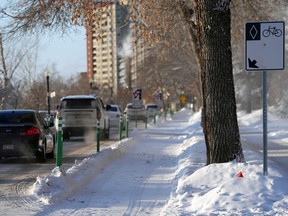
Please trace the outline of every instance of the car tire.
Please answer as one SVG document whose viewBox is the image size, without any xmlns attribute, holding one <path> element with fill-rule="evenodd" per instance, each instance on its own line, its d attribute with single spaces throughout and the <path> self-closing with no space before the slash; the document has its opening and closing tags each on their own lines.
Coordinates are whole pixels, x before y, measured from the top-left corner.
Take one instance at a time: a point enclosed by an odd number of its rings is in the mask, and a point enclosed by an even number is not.
<svg viewBox="0 0 288 216">
<path fill-rule="evenodd" d="M 106 134 L 105 129 L 100 129 L 100 140 L 105 140 L 106 136 Z"/>
<path fill-rule="evenodd" d="M 46 150 L 44 146 L 41 152 L 39 150 L 36 154 L 36 161 L 42 163 L 46 162 Z"/>
<path fill-rule="evenodd" d="M 65 140 L 69 140 L 70 138 L 70 132 L 68 131 L 64 132 L 63 133 L 63 142 Z"/>
<path fill-rule="evenodd" d="M 55 157 L 55 146 L 52 151 L 52 152 L 46 154 L 46 157 L 50 159 L 54 159 Z"/>
<path fill-rule="evenodd" d="M 110 128 L 106 128 L 105 130 L 104 128 L 105 134 L 105 139 L 109 139 L 110 135 Z"/>
<path fill-rule="evenodd" d="M 51 152 L 46 154 L 47 156 L 46 157 L 50 159 L 54 159 L 56 156 L 55 151 L 57 140 L 57 136 L 55 133 L 53 136 L 53 141 L 54 143 L 53 148 Z"/>
</svg>

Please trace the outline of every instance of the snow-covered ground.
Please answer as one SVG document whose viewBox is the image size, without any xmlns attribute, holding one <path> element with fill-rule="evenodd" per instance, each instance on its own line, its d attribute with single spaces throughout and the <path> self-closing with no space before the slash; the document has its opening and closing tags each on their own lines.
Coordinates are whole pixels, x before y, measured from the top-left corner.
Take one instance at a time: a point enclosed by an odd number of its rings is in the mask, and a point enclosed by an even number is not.
<svg viewBox="0 0 288 216">
<path fill-rule="evenodd" d="M 288 215 L 288 173 L 272 161 L 268 160 L 268 176 L 263 176 L 263 158 L 261 153 L 253 151 L 244 143 L 249 141 L 249 136 L 243 137 L 243 146 L 246 162 L 242 163 L 232 162 L 205 166 L 206 158 L 206 153 L 202 130 L 200 126 L 200 113 L 193 113 L 187 109 L 183 109 L 165 121 L 159 119 L 155 125 L 151 124 L 146 130 L 134 130 L 130 138 L 117 142 L 110 148 L 104 149 L 88 158 L 82 161 L 76 161 L 74 166 L 67 170 L 62 170 L 56 167 L 49 176 L 39 177 L 32 187 L 27 191 L 27 195 L 34 199 L 39 212 L 31 212 L 31 215 L 103 215 L 108 216 L 127 215 L 158 215 L 162 216 L 185 215 Z M 238 113 L 241 132 L 254 135 L 251 142 L 262 143 L 261 127 L 262 128 L 261 110 L 248 115 L 242 112 Z M 269 114 L 269 131 L 268 138 L 288 148 L 288 127 L 287 120 L 281 120 Z M 15 209 L 14 215 L 23 215 L 24 209 Z"/>
</svg>

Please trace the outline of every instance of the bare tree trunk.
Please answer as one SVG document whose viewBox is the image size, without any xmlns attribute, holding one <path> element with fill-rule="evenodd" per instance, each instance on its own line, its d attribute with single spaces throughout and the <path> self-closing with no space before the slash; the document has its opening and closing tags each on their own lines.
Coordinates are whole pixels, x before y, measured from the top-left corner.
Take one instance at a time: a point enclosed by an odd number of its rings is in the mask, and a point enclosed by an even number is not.
<svg viewBox="0 0 288 216">
<path fill-rule="evenodd" d="M 0 59 L 2 67 L 0 70 L 3 77 L 2 90 L 0 96 L 0 110 L 5 109 L 6 98 L 7 94 L 7 90 L 9 82 L 9 80 L 6 65 L 4 54 L 4 50 L 2 34 L 0 32 Z"/>
<path fill-rule="evenodd" d="M 232 69 L 232 63 L 230 17 L 230 1 L 220 3 L 218 0 L 195 0 L 195 9 L 200 49 L 200 61 L 203 101 L 203 123 L 207 152 L 207 164 L 226 162 L 234 160 L 240 161 L 244 161 L 244 157 L 241 145 L 236 112 L 236 103 Z"/>
</svg>

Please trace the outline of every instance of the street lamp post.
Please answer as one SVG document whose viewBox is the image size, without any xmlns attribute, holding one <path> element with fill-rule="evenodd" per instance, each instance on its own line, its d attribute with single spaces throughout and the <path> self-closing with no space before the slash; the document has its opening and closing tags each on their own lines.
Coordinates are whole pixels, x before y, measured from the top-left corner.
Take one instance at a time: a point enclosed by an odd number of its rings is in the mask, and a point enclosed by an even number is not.
<svg viewBox="0 0 288 216">
<path fill-rule="evenodd" d="M 47 107 L 48 115 L 50 115 L 50 94 L 49 83 L 50 75 L 47 69 L 45 72 L 46 79 L 47 89 Z"/>
</svg>

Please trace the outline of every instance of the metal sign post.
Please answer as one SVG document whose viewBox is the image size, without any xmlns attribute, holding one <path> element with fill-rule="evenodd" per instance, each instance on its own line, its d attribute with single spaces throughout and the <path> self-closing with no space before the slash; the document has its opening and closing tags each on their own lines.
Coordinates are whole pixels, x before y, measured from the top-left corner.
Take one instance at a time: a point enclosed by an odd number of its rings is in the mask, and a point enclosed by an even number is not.
<svg viewBox="0 0 288 216">
<path fill-rule="evenodd" d="M 247 22 L 245 26 L 245 67 L 246 71 L 262 71 L 262 81 L 263 89 L 262 93 L 263 113 L 263 174 L 268 176 L 268 169 L 267 160 L 268 156 L 267 133 L 267 70 L 283 70 L 285 66 L 285 24 L 283 21 L 274 21 L 269 22 Z"/>
<path fill-rule="evenodd" d="M 263 88 L 262 92 L 263 112 L 263 173 L 264 175 L 268 175 L 268 170 L 267 159 L 268 155 L 267 154 L 268 150 L 267 145 L 267 108 L 267 72 L 265 71 L 263 71 L 262 78 L 262 82 Z"/>
</svg>

